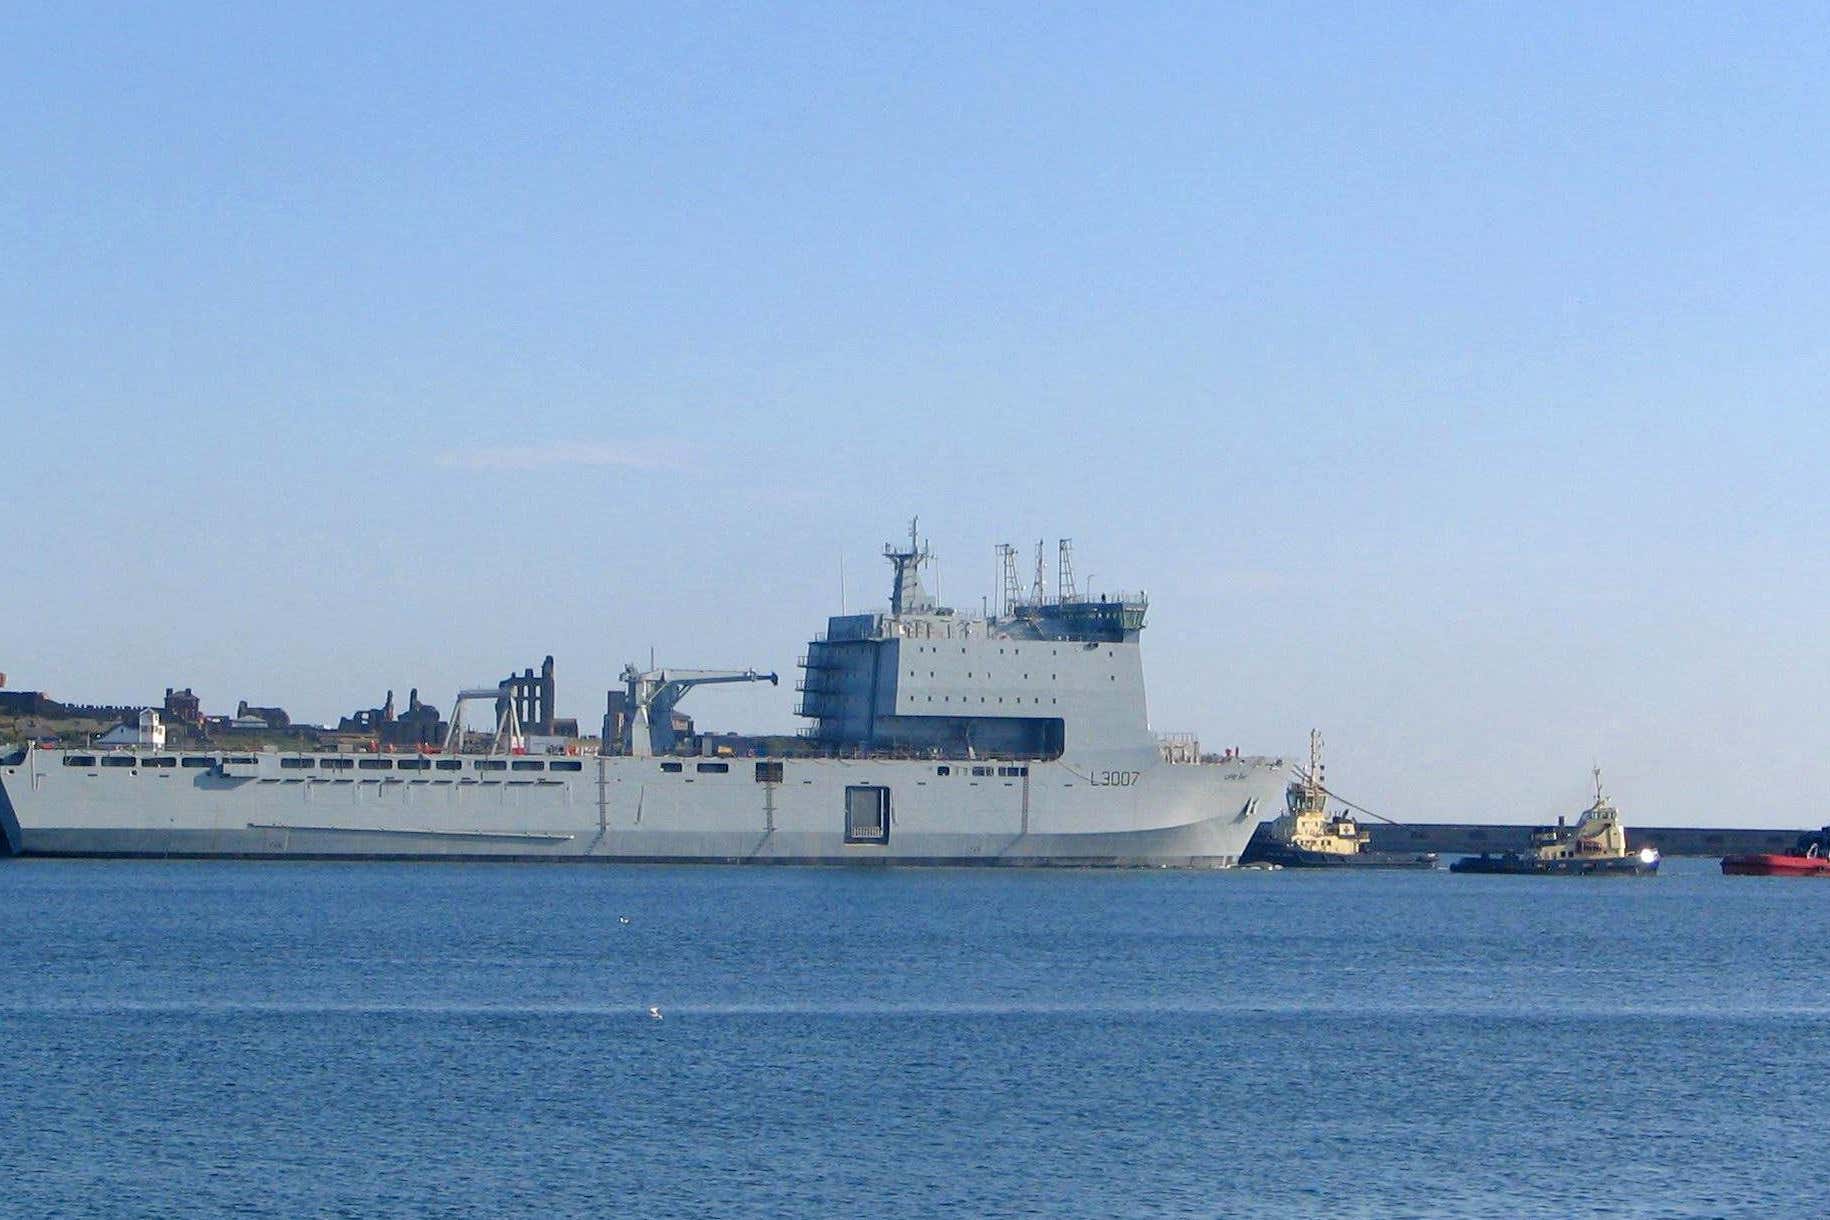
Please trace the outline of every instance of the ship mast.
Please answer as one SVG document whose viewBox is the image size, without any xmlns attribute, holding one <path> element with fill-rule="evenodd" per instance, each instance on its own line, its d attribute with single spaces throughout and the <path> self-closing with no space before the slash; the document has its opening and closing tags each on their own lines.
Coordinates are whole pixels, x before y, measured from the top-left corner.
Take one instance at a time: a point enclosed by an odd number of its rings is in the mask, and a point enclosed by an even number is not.
<svg viewBox="0 0 1830 1220">
<path fill-rule="evenodd" d="M 892 564 L 895 570 L 891 602 L 891 615 L 898 618 L 906 614 L 926 614 L 935 611 L 935 604 L 922 588 L 919 576 L 920 567 L 931 560 L 933 554 L 927 546 L 920 544 L 918 537 L 918 516 L 910 521 L 909 547 L 906 551 L 895 549 L 894 544 L 885 544 L 883 554 Z"/>
<path fill-rule="evenodd" d="M 1606 810 L 1611 811 L 1612 807 L 1607 798 L 1603 787 L 1601 770 L 1597 762 L 1592 768 L 1595 791 L 1595 802 L 1591 808 L 1595 810 Z"/>
<path fill-rule="evenodd" d="M 1310 735 L 1310 751 L 1308 767 L 1302 777 L 1301 802 L 1303 811 L 1319 813 L 1325 811 L 1327 795 L 1324 782 L 1323 739 L 1318 729 L 1312 729 Z"/>
</svg>

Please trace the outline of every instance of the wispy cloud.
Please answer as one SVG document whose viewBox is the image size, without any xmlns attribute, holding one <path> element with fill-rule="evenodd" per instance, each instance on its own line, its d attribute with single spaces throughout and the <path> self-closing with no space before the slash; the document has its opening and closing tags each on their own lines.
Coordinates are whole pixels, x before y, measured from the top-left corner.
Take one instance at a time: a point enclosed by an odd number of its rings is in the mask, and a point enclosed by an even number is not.
<svg viewBox="0 0 1830 1220">
<path fill-rule="evenodd" d="M 526 470 L 567 466 L 654 469 L 674 468 L 679 464 L 675 446 L 664 442 L 635 442 L 620 444 L 586 441 L 559 441 L 532 445 L 485 445 L 443 451 L 435 459 L 439 466 L 469 470 Z"/>
</svg>

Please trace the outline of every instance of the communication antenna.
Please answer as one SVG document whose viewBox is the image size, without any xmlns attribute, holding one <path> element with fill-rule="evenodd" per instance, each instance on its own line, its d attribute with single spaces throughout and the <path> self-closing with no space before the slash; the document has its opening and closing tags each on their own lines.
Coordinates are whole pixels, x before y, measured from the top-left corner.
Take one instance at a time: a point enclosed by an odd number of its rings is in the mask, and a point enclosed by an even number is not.
<svg viewBox="0 0 1830 1220">
<path fill-rule="evenodd" d="M 1007 616 L 1014 607 L 1022 601 L 1021 589 L 1018 580 L 1016 564 L 1016 548 L 1010 543 L 1000 543 L 996 548 L 1000 563 L 1002 587 L 1002 613 Z"/>
<path fill-rule="evenodd" d="M 1035 604 L 1039 606 L 1044 603 L 1045 595 L 1044 541 L 1040 539 L 1036 542 L 1035 557 L 1035 566 L 1031 600 Z"/>
<path fill-rule="evenodd" d="M 929 614 L 934 612 L 937 603 L 922 589 L 919 579 L 919 568 L 933 559 L 932 551 L 919 543 L 918 519 L 912 518 L 910 522 L 910 539 L 908 551 L 898 551 L 893 544 L 885 544 L 883 554 L 891 562 L 896 573 L 891 602 L 891 614 L 899 618 L 906 614 Z"/>
<path fill-rule="evenodd" d="M 1058 544 L 1057 582 L 1058 586 L 1058 600 L 1064 604 L 1079 600 L 1073 573 L 1071 556 L 1072 550 L 1072 540 L 1068 538 L 1061 538 Z"/>
</svg>

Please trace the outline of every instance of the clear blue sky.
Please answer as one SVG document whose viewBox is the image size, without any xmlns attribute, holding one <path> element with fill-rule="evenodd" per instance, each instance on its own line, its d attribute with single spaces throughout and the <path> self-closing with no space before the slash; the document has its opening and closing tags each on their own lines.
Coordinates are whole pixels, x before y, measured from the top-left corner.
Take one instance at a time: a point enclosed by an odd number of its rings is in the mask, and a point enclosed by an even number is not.
<svg viewBox="0 0 1830 1220">
<path fill-rule="evenodd" d="M 843 554 L 853 609 L 886 593 L 878 547 L 919 511 L 957 605 L 990 591 L 993 543 L 1074 536 L 1083 577 L 1152 594 L 1146 657 L 1155 726 L 1254 751 L 1293 753 L 1319 724 L 1337 789 L 1399 817 L 1520 819 L 1579 809 L 1596 758 L 1631 821 L 1807 824 L 1830 814 L 1765 794 L 1826 791 L 1826 423 L 1830 64 L 1821 10 L 1700 6 L 988 6 L 435 6 L 10 7 L 0 22 L 0 463 L 7 494 L 0 661 L 10 684 L 74 699 L 146 700 L 188 683 L 217 711 L 243 697 L 321 720 L 416 684 L 429 699 L 557 654 L 562 711 L 594 723 L 622 661 L 780 669 L 784 689 L 700 692 L 689 706 L 713 727 L 788 728 L 794 657 L 835 606 Z"/>
</svg>

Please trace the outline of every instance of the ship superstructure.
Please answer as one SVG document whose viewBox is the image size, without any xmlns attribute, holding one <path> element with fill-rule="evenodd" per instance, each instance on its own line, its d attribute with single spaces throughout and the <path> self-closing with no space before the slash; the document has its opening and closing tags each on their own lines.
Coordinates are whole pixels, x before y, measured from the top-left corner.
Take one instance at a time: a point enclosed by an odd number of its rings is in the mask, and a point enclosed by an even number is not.
<svg viewBox="0 0 1830 1220">
<path fill-rule="evenodd" d="M 1148 604 L 1142 593 L 1080 597 L 1065 580 L 1056 597 L 1044 596 L 1040 574 L 1028 597 L 1016 596 L 1013 548 L 999 548 L 1006 573 L 1001 613 L 970 616 L 937 604 L 922 586 L 921 571 L 931 554 L 916 542 L 913 524 L 908 549 L 884 548 L 895 571 L 889 612 L 834 617 L 803 658 L 800 714 L 814 720 L 808 736 L 841 749 L 969 758 L 1051 759 L 1063 756 L 1132 758 L 1158 754 L 1158 743 L 1148 727 L 1139 644 Z M 1063 571 L 1071 571 L 1068 544 L 1062 542 Z"/>
<path fill-rule="evenodd" d="M 622 691 L 612 692 L 602 753 L 588 757 L 520 755 L 513 705 L 498 697 L 498 731 L 487 754 L 457 753 L 464 734 L 454 731 L 446 749 L 406 754 L 33 749 L 0 760 L 0 826 L 12 851 L 39 854 L 550 858 L 657 860 L 1231 866 L 1283 785 L 1282 759 L 1203 754 L 1192 737 L 1157 738 L 1147 723 L 1140 645 L 1148 604 L 1143 595 L 1082 595 L 1074 588 L 1069 547 L 1063 542 L 1055 595 L 1045 596 L 1040 561 L 1027 597 L 1017 584 L 1013 550 L 1004 547 L 1005 586 L 995 610 L 963 615 L 939 604 L 923 587 L 922 570 L 932 556 L 912 525 L 908 545 L 885 547 L 894 575 L 887 611 L 834 616 L 803 657 L 799 713 L 811 721 L 797 749 L 737 748 L 704 755 L 676 731 L 675 705 L 695 686 L 776 678 L 757 670 L 627 669 Z M 494 688 L 460 691 L 460 702 L 500 696 Z"/>
</svg>

